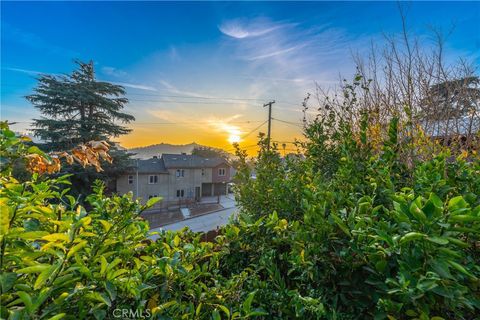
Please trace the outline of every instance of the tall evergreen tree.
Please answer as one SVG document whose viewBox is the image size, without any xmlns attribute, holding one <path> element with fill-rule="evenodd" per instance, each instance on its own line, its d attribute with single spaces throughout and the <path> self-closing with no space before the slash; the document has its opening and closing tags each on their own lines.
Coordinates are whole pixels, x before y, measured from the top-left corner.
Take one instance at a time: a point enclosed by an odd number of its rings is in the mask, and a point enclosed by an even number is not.
<svg viewBox="0 0 480 320">
<path fill-rule="evenodd" d="M 26 97 L 41 113 L 41 118 L 34 120 L 33 134 L 46 142 L 43 148 L 52 151 L 61 151 L 71 149 L 79 144 L 94 140 L 108 140 L 128 133 L 132 130 L 123 125 L 135 120 L 132 115 L 122 112 L 128 100 L 125 96 L 125 89 L 121 86 L 96 80 L 93 61 L 86 63 L 76 60 L 75 64 L 79 67 L 69 75 L 56 76 L 50 75 L 43 75 L 38 78 L 38 84 L 33 94 Z M 64 166 L 61 174 L 68 173 L 73 173 L 73 189 L 79 194 L 88 193 L 94 180 L 99 178 L 112 186 L 115 177 L 123 171 L 128 164 L 129 158 L 125 151 L 112 148 L 111 153 L 113 160 L 113 165 L 103 164 L 104 173 L 98 173 L 91 169 L 85 169 L 76 164 L 69 166 Z"/>
<path fill-rule="evenodd" d="M 49 149 L 58 150 L 73 147 L 78 144 L 92 140 L 103 140 L 129 133 L 132 130 L 114 122 L 119 121 L 125 124 L 135 120 L 134 116 L 121 112 L 128 102 L 123 87 L 106 82 L 96 81 L 93 62 L 86 63 L 75 61 L 79 68 L 70 75 L 61 76 L 43 75 L 38 79 L 38 86 L 34 89 L 35 93 L 26 97 L 43 116 L 39 119 L 35 119 L 33 132 L 36 136 L 48 142 Z"/>
</svg>

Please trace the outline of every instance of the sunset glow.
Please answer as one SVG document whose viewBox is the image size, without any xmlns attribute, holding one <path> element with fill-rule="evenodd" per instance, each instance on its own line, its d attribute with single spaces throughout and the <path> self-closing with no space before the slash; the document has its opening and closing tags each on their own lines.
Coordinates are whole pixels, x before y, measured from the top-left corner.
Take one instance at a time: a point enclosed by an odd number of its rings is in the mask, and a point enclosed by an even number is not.
<svg viewBox="0 0 480 320">
<path fill-rule="evenodd" d="M 234 143 L 239 143 L 241 141 L 241 137 L 239 135 L 231 134 L 228 139 L 229 142 L 233 144 Z"/>
</svg>

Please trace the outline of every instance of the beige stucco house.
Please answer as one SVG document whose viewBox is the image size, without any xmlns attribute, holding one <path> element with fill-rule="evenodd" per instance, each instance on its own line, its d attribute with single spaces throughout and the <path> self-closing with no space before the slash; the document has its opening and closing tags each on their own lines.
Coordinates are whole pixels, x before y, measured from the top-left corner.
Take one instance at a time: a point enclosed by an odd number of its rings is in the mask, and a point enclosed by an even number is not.
<svg viewBox="0 0 480 320">
<path fill-rule="evenodd" d="M 146 202 L 149 198 L 156 197 L 163 197 L 163 201 L 155 207 L 167 208 L 174 206 L 192 204 L 199 201 L 204 197 L 210 197 L 225 194 L 227 190 L 227 185 L 231 178 L 231 167 L 223 158 L 205 158 L 194 155 L 180 154 L 164 154 L 160 157 L 156 157 L 146 160 L 135 160 L 127 173 L 121 176 L 117 180 L 117 191 L 120 195 L 131 191 L 135 198 L 139 198 L 142 202 Z"/>
</svg>

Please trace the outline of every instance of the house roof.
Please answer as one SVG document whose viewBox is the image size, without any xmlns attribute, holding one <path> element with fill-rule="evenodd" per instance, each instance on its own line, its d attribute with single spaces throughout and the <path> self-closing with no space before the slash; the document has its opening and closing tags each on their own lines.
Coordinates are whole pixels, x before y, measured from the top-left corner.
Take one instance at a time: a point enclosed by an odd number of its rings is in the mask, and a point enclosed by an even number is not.
<svg viewBox="0 0 480 320">
<path fill-rule="evenodd" d="M 163 154 L 162 159 L 164 163 L 166 169 L 173 168 L 212 168 L 227 162 L 223 159 L 218 157 L 209 158 L 205 158 L 198 156 L 194 155 L 180 154 Z"/>
<path fill-rule="evenodd" d="M 137 164 L 138 166 L 138 173 L 168 173 L 168 172 L 165 167 L 163 160 L 160 158 L 150 158 L 152 159 L 143 160 L 137 159 L 139 160 L 133 160 L 132 163 L 132 168 L 136 173 Z"/>
</svg>

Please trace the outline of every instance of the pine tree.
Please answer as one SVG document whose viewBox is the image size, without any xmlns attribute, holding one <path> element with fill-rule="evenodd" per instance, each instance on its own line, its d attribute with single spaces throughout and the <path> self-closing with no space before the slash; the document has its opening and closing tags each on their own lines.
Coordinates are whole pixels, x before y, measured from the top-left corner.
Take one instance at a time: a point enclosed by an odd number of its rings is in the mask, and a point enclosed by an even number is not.
<svg viewBox="0 0 480 320">
<path fill-rule="evenodd" d="M 79 144 L 94 140 L 108 140 L 111 144 L 111 139 L 128 133 L 132 130 L 118 123 L 126 124 L 135 120 L 134 116 L 121 112 L 129 101 L 125 96 L 125 89 L 121 86 L 96 80 L 93 62 L 84 63 L 80 61 L 74 61 L 79 68 L 70 75 L 57 76 L 43 75 L 38 78 L 38 84 L 33 94 L 26 97 L 42 115 L 40 119 L 34 119 L 33 133 L 46 143 L 41 148 L 51 151 L 62 151 L 71 149 Z M 86 194 L 91 191 L 91 187 L 95 179 L 100 179 L 112 187 L 115 177 L 122 173 L 129 164 L 129 156 L 125 151 L 113 147 L 110 152 L 114 162 L 110 165 L 106 163 L 102 165 L 104 172 L 98 173 L 90 168 L 83 168 L 77 164 L 70 166 L 64 165 L 61 174 L 72 173 L 72 190 L 78 194 Z"/>
<path fill-rule="evenodd" d="M 34 120 L 34 135 L 46 141 L 50 150 L 63 150 L 91 140 L 103 140 L 129 133 L 131 130 L 114 122 L 119 121 L 125 124 L 135 120 L 132 115 L 121 112 L 128 102 L 123 87 L 106 82 L 96 81 L 93 62 L 86 63 L 75 61 L 79 68 L 70 75 L 61 76 L 43 75 L 38 79 L 38 86 L 34 89 L 35 93 L 26 97 L 40 112 L 43 117 Z"/>
</svg>

